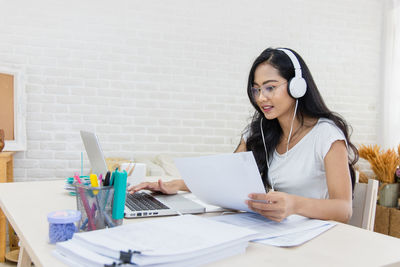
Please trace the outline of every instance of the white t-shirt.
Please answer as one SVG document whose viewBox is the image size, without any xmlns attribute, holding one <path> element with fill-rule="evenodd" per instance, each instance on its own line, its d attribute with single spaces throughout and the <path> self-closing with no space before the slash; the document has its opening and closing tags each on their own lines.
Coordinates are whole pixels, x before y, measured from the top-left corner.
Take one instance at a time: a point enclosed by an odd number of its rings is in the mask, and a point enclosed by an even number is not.
<svg viewBox="0 0 400 267">
<path fill-rule="evenodd" d="M 326 182 L 326 175 L 324 163 L 324 159 L 334 141 L 341 140 L 346 141 L 344 134 L 332 121 L 325 118 L 320 118 L 315 126 L 293 147 L 287 153 L 279 154 L 275 149 L 272 159 L 270 159 L 270 167 L 268 175 L 269 184 L 272 184 L 275 190 L 301 196 L 310 198 L 325 199 L 329 198 L 328 188 Z"/>
</svg>

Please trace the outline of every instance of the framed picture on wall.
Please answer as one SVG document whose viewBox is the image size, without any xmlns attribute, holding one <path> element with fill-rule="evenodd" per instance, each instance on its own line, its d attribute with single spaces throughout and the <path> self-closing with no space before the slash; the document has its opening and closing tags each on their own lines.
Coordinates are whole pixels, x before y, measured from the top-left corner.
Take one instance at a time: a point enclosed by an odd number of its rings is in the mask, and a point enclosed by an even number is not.
<svg viewBox="0 0 400 267">
<path fill-rule="evenodd" d="M 5 146 L 3 151 L 21 151 L 26 150 L 26 124 L 25 126 L 26 118 L 26 105 L 25 84 L 22 70 L 12 67 L 4 67 L 0 66 L 0 129 L 3 129 L 5 134 Z"/>
</svg>

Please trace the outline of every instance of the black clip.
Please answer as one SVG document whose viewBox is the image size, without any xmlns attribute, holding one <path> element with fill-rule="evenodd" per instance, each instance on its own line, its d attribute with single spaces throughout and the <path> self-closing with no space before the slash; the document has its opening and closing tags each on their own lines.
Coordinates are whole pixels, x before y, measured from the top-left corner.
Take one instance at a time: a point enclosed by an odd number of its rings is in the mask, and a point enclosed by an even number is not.
<svg viewBox="0 0 400 267">
<path fill-rule="evenodd" d="M 119 265 L 115 262 L 111 263 L 113 264 L 105 264 L 104 267 L 115 267 Z"/>
<path fill-rule="evenodd" d="M 131 259 L 133 254 L 141 254 L 141 252 L 139 251 L 133 250 L 135 251 L 129 250 L 127 251 L 129 252 L 121 251 L 120 252 L 120 259 L 122 262 L 123 263 L 131 263 Z"/>
</svg>

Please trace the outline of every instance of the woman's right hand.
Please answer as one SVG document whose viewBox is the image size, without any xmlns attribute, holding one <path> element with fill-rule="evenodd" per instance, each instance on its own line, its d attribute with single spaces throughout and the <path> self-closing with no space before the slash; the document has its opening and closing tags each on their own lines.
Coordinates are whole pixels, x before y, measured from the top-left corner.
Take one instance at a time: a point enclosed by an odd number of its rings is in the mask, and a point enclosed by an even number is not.
<svg viewBox="0 0 400 267">
<path fill-rule="evenodd" d="M 160 178 L 157 182 L 144 182 L 137 185 L 131 186 L 128 188 L 128 192 L 131 194 L 141 190 L 149 190 L 155 192 L 160 192 L 164 194 L 175 194 L 179 191 L 182 190 L 186 191 L 188 189 L 187 188 L 184 183 L 183 180 L 175 180 L 167 182 L 163 182 Z"/>
</svg>

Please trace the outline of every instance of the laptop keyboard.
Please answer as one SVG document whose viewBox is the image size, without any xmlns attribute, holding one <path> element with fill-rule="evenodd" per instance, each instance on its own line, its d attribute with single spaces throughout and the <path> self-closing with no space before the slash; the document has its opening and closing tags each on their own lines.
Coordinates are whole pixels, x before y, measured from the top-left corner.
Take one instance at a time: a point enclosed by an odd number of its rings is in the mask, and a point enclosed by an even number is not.
<svg viewBox="0 0 400 267">
<path fill-rule="evenodd" d="M 126 202 L 126 206 L 128 206 L 131 210 L 136 211 L 150 210 L 154 210 L 169 209 L 169 207 L 168 207 L 156 199 L 152 196 L 146 193 L 141 192 L 137 192 L 133 194 L 127 194 Z"/>
</svg>

